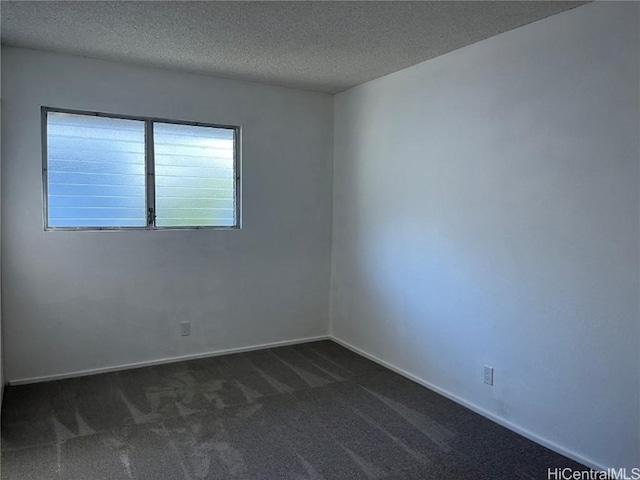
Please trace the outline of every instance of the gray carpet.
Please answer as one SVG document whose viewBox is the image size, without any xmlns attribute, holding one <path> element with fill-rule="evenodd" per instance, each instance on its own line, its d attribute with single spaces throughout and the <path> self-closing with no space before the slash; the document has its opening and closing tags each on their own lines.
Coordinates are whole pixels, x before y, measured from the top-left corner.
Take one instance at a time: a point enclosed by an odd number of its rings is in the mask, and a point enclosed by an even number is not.
<svg viewBox="0 0 640 480">
<path fill-rule="evenodd" d="M 52 382 L 6 388 L 2 412 L 2 480 L 86 480 L 307 479 L 547 479 L 547 467 L 567 467 L 583 470 L 582 466 L 528 440 L 332 342 L 324 341 Z"/>
</svg>

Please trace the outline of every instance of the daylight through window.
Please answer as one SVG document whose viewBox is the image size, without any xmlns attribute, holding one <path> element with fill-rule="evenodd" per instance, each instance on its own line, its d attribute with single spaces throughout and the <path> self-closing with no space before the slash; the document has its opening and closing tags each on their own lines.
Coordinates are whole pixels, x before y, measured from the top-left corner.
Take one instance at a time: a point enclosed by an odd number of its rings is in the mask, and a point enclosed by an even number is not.
<svg viewBox="0 0 640 480">
<path fill-rule="evenodd" d="M 43 127 L 47 130 L 43 167 L 45 191 L 45 229 L 178 228 L 239 227 L 239 210 L 238 127 L 215 126 L 149 119 L 135 119 L 96 114 L 57 111 L 43 109 Z"/>
</svg>

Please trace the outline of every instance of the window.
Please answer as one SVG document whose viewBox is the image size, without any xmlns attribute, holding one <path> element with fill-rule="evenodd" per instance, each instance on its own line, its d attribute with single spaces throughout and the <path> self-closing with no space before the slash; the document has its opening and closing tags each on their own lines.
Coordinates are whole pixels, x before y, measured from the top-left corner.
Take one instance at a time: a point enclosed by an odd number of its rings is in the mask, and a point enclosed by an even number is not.
<svg viewBox="0 0 640 480">
<path fill-rule="evenodd" d="M 66 111 L 43 108 L 43 135 L 44 143 L 43 174 L 45 193 L 45 229 L 208 228 L 239 228 L 239 191 L 240 183 L 238 163 L 239 128 L 143 118 L 132 118 L 101 114 Z"/>
</svg>

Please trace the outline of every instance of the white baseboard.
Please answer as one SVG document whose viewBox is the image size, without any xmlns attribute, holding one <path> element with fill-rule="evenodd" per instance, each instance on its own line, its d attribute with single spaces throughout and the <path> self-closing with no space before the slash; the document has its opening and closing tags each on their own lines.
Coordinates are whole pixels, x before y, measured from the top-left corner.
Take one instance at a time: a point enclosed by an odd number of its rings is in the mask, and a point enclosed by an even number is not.
<svg viewBox="0 0 640 480">
<path fill-rule="evenodd" d="M 197 359 L 264 349 L 330 339 L 329 335 L 320 335 L 322 336 L 309 337 L 275 342 L 263 344 L 225 349 L 202 353 L 171 357 L 147 361 L 138 362 L 78 371 L 73 372 L 36 377 L 15 379 L 8 381 L 8 385 L 20 385 L 71 378 L 130 369 Z"/>
<path fill-rule="evenodd" d="M 532 441 L 584 465 L 595 470 L 604 471 L 608 468 L 553 442 L 492 413 L 419 377 L 389 363 L 337 337 L 331 335 L 330 339 L 360 355 L 369 359 L 447 398 L 527 438 Z"/>
</svg>

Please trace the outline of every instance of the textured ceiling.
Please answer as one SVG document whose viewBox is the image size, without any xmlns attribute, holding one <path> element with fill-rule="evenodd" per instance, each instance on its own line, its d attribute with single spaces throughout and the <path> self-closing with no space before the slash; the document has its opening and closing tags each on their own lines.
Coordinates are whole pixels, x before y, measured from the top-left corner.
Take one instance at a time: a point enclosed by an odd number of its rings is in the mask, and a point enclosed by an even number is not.
<svg viewBox="0 0 640 480">
<path fill-rule="evenodd" d="M 298 88 L 334 93 L 573 7 L 585 2 L 527 1 L 503 2 L 482 1 L 462 2 L 345 1 L 259 2 L 69 1 L 1 1 L 1 36 L 3 44 L 141 64 L 230 78 L 242 79 Z"/>
</svg>

